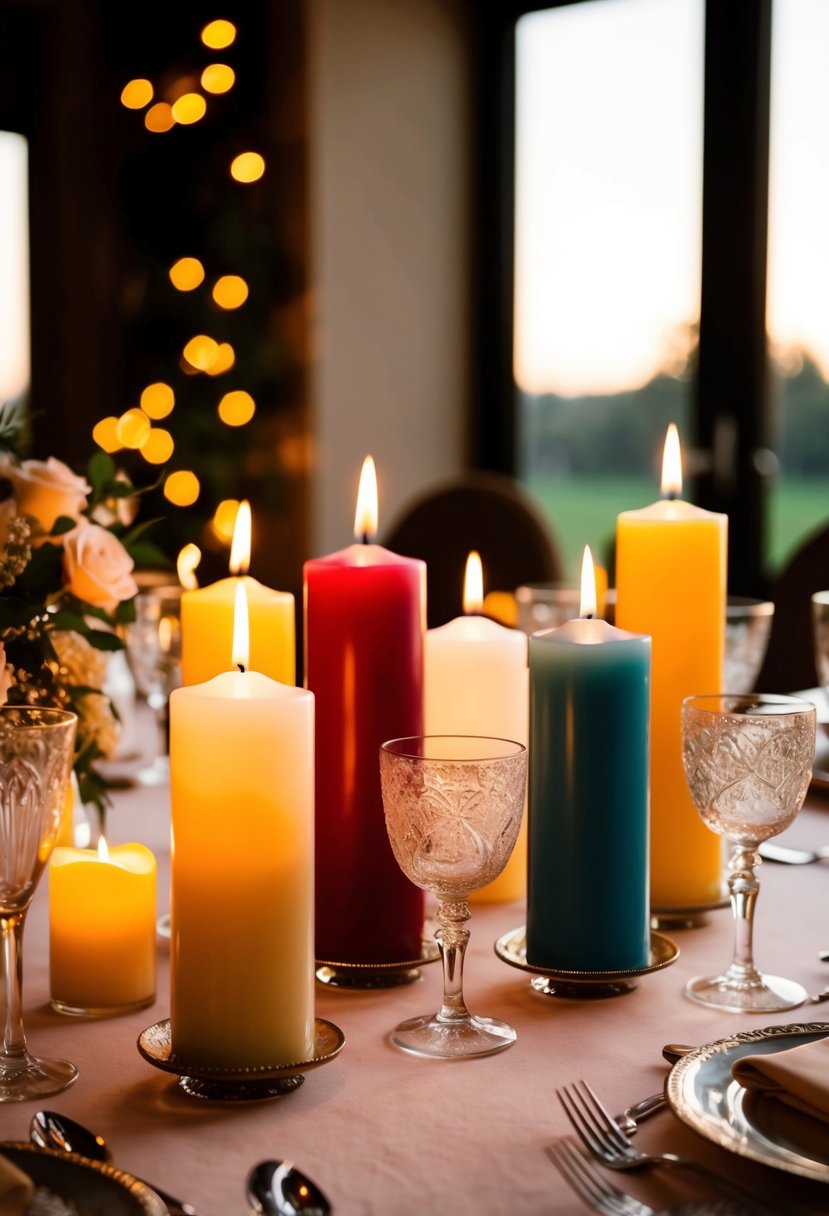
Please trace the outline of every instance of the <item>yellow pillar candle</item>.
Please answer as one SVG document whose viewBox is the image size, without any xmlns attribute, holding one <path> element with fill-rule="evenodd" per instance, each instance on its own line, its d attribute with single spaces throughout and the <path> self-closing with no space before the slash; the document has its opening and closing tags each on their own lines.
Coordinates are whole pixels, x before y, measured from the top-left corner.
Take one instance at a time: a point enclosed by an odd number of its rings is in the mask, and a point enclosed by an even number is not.
<svg viewBox="0 0 829 1216">
<path fill-rule="evenodd" d="M 253 670 L 226 671 L 205 683 L 173 690 L 170 700 L 170 751 L 172 839 L 171 908 L 171 1039 L 174 1052 L 184 1060 L 230 1068 L 284 1064 L 309 1059 L 314 1024 L 314 750 L 314 696 L 309 691 L 281 684 Z M 234 644 L 235 663 L 247 666 Z"/>
<path fill-rule="evenodd" d="M 156 985 L 156 861 L 151 851 L 141 844 L 131 843 L 108 848 L 102 839 L 98 850 L 58 847 L 53 851 L 49 867 L 50 957 L 50 988 L 52 1005 L 61 1012 L 90 1016 L 102 1016 L 142 1008 L 154 1002 Z"/>
<path fill-rule="evenodd" d="M 687 791 L 681 753 L 681 703 L 684 696 L 722 690 L 726 593 L 727 516 L 705 511 L 676 497 L 681 491 L 681 468 L 678 437 L 672 423 L 665 446 L 662 491 L 666 497 L 644 509 L 624 512 L 618 516 L 616 537 L 617 627 L 652 636 L 651 762 L 651 909 L 700 906 L 718 900 L 721 888 L 721 841 L 704 825 Z"/>
<path fill-rule="evenodd" d="M 245 587 L 250 623 L 250 668 L 282 683 L 293 685 L 296 681 L 295 636 L 295 603 L 293 594 L 268 588 L 246 573 L 250 555 L 250 506 L 244 501 L 238 511 L 230 560 L 231 577 L 220 580 L 206 587 L 183 591 L 181 598 L 182 664 L 182 681 L 185 686 L 202 683 L 229 669 L 233 632 L 235 593 L 240 583 Z"/>
<path fill-rule="evenodd" d="M 427 735 L 441 734 L 490 736 L 511 739 L 527 746 L 529 727 L 528 642 L 525 632 L 501 625 L 478 614 L 483 606 L 483 574 L 479 555 L 473 551 L 468 557 L 464 591 L 464 615 L 425 633 L 424 662 L 425 731 Z M 496 879 L 471 897 L 482 902 L 505 902 L 524 898 L 526 891 L 527 861 L 526 814 L 516 844 L 504 870 Z"/>
</svg>

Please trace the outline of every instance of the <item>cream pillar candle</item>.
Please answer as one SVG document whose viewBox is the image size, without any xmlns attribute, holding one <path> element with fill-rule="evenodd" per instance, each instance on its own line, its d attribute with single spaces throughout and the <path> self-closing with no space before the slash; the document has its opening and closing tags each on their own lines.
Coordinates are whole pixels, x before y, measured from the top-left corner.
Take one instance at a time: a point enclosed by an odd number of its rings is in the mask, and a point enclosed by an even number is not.
<svg viewBox="0 0 829 1216">
<path fill-rule="evenodd" d="M 58 847 L 53 851 L 49 868 L 50 952 L 50 987 L 52 1004 L 59 1012 L 101 1016 L 145 1007 L 154 1001 L 156 989 L 156 860 L 150 850 L 136 842 L 107 848 L 102 838 L 98 850 Z"/>
<path fill-rule="evenodd" d="M 424 660 L 425 734 L 481 735 L 512 739 L 527 746 L 529 729 L 528 640 L 525 632 L 503 626 L 480 615 L 483 603 L 483 575 L 479 554 L 472 552 L 467 561 L 464 594 L 464 616 L 426 632 Z M 523 898 L 526 893 L 527 858 L 526 814 L 513 852 L 500 876 L 470 898 L 484 902 L 505 902 Z"/>
<path fill-rule="evenodd" d="M 184 1060 L 231 1068 L 281 1064 L 308 1059 L 312 1045 L 314 1018 L 313 868 L 314 864 L 314 698 L 311 692 L 276 682 L 256 671 L 237 670 L 224 672 L 205 683 L 175 690 L 170 697 L 170 753 L 172 832 L 171 913 L 171 1037 L 173 1050 Z M 241 586 L 236 599 L 245 599 Z"/>
</svg>

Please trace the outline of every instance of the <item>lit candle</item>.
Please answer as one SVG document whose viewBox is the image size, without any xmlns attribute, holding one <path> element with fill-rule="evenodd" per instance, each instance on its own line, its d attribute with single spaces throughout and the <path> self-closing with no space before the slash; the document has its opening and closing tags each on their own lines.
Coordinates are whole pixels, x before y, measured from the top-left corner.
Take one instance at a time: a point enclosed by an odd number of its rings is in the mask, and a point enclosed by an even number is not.
<svg viewBox="0 0 829 1216">
<path fill-rule="evenodd" d="M 721 888 L 721 852 L 719 838 L 708 830 L 695 809 L 685 782 L 681 745 L 681 703 L 684 696 L 722 690 L 726 600 L 727 516 L 703 510 L 678 498 L 682 488 L 681 459 L 676 428 L 672 424 L 666 437 L 662 481 L 663 499 L 646 508 L 620 513 L 617 522 L 617 625 L 647 633 L 653 638 L 653 669 L 651 715 L 651 901 L 654 907 L 692 907 L 718 900 Z"/>
<path fill-rule="evenodd" d="M 156 861 L 151 851 L 138 842 L 108 847 L 101 836 L 97 850 L 58 846 L 52 853 L 49 868 L 50 954 L 50 988 L 53 1007 L 65 1013 L 101 1016 L 142 1008 L 154 1002 L 156 987 Z"/>
<path fill-rule="evenodd" d="M 182 660 L 182 681 L 185 686 L 200 683 L 227 671 L 232 639 L 236 587 L 241 583 L 245 586 L 250 617 L 250 669 L 286 684 L 295 684 L 295 604 L 293 594 L 268 588 L 247 574 L 251 549 L 251 512 L 248 502 L 241 502 L 235 523 L 230 558 L 231 576 L 203 588 L 184 591 L 181 598 Z"/>
<path fill-rule="evenodd" d="M 532 634 L 529 644 L 531 703 L 527 933 L 527 961 L 538 966 L 566 970 L 626 970 L 646 966 L 649 960 L 648 854 L 648 693 L 651 643 L 648 637 L 620 630 L 597 618 L 592 565 L 586 548 L 582 575 L 581 616 L 555 629 Z"/>
<path fill-rule="evenodd" d="M 370 541 L 377 528 L 377 488 L 373 462 L 369 456 L 363 465 L 355 526 L 358 542 L 335 554 L 305 562 L 305 685 L 316 694 L 317 865 L 316 958 L 327 962 L 372 963 L 408 961 L 420 957 L 423 925 L 423 894 L 402 872 L 393 855 L 386 832 L 379 776 L 379 746 L 390 738 L 423 734 L 423 636 L 425 625 L 426 563 L 398 555 Z"/>
<path fill-rule="evenodd" d="M 309 692 L 280 683 L 247 668 L 245 587 L 237 584 L 233 662 L 241 669 L 224 672 L 205 683 L 174 690 L 170 697 L 171 849 L 171 1033 L 172 1048 L 182 1059 L 230 1068 L 284 1064 L 309 1058 L 313 1031 L 313 732 L 314 698 Z"/>
<path fill-rule="evenodd" d="M 464 615 L 425 633 L 425 730 L 427 734 L 478 735 L 505 738 L 527 744 L 529 720 L 527 652 L 527 635 L 520 630 L 508 628 L 480 615 L 483 605 L 483 573 L 479 553 L 472 551 L 467 560 L 463 597 Z M 489 903 L 522 899 L 526 891 L 526 827 L 523 823 L 513 852 L 502 874 L 472 897 Z"/>
</svg>

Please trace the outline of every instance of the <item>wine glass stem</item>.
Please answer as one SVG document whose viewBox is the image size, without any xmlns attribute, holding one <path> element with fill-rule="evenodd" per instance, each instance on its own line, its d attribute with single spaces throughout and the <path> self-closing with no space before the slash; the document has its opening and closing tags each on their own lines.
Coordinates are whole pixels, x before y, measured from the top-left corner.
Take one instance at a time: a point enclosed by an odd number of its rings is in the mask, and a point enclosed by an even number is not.
<svg viewBox="0 0 829 1216">
<path fill-rule="evenodd" d="M 22 934 L 26 912 L 21 912 L 14 915 L 0 916 L 0 931 L 2 935 L 4 979 L 6 1006 L 3 1033 L 3 1059 L 8 1063 L 18 1059 L 22 1061 L 27 1056 L 22 1014 Z"/>
<path fill-rule="evenodd" d="M 441 901 L 435 918 L 440 926 L 435 935 L 442 956 L 444 992 L 442 1006 L 436 1017 L 441 1021 L 459 1021 L 468 1019 L 470 1015 L 463 997 L 463 967 L 466 948 L 470 935 L 464 924 L 471 916 L 466 900 Z"/>
<path fill-rule="evenodd" d="M 735 845 L 729 863 L 729 890 L 735 926 L 734 955 L 728 971 L 728 977 L 743 982 L 762 982 L 754 963 L 753 952 L 753 936 L 754 914 L 759 885 L 754 868 L 761 861 L 754 845 Z"/>
</svg>

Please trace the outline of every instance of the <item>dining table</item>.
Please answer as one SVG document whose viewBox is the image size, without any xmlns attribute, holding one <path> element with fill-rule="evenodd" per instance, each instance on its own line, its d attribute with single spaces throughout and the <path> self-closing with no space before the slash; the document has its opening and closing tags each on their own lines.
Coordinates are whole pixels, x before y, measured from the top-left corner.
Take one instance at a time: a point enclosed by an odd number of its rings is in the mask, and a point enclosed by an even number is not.
<svg viewBox="0 0 829 1216">
<path fill-rule="evenodd" d="M 241 1216 L 248 1211 L 246 1177 L 263 1160 L 291 1160 L 327 1194 L 337 1216 L 573 1216 L 587 1210 L 556 1170 L 544 1148 L 572 1131 L 555 1091 L 569 1082 L 586 1079 L 614 1112 L 662 1089 L 669 1069 L 661 1050 L 669 1042 L 701 1046 L 742 1031 L 774 1026 L 829 1022 L 829 1001 L 774 1014 L 723 1013 L 694 1004 L 682 994 L 687 979 L 724 968 L 734 946 L 732 914 L 726 905 L 704 913 L 695 925 L 659 928 L 679 949 L 672 964 L 642 977 L 628 990 L 614 996 L 547 996 L 531 988 L 532 975 L 503 961 L 494 950 L 499 938 L 525 924 L 525 902 L 473 903 L 464 977 L 465 998 L 472 1012 L 501 1018 L 517 1028 L 517 1040 L 509 1049 L 487 1057 L 447 1062 L 413 1057 L 394 1047 L 389 1036 L 397 1022 L 439 1007 L 442 983 L 440 962 L 423 965 L 413 982 L 384 988 L 315 987 L 315 1016 L 333 1023 L 345 1036 L 339 1055 L 307 1073 L 295 1091 L 258 1101 L 207 1100 L 184 1093 L 176 1077 L 146 1062 L 136 1044 L 145 1028 L 169 1016 L 169 940 L 159 933 L 156 1003 L 135 1013 L 99 1019 L 65 1016 L 50 1006 L 48 883 L 45 875 L 33 898 L 24 934 L 23 1019 L 32 1053 L 68 1057 L 80 1070 L 75 1085 L 54 1097 L 0 1106 L 0 1141 L 28 1140 L 31 1117 L 39 1107 L 62 1112 L 105 1136 L 116 1166 L 187 1201 L 202 1216 Z M 829 964 L 819 956 L 829 949 L 829 862 L 806 865 L 762 864 L 755 927 L 755 955 L 762 970 L 798 980 L 813 994 L 829 987 Z M 641 1123 L 635 1142 L 648 1149 L 689 1155 L 741 1184 L 774 1210 L 829 1211 L 829 1185 L 741 1156 L 700 1135 L 668 1108 Z M 105 820 L 110 844 L 138 841 L 157 857 L 157 914 L 169 911 L 170 851 L 169 785 L 131 783 L 126 763 Z M 715 1188 L 689 1174 L 652 1169 L 607 1176 L 660 1211 L 718 1195 Z M 807 848 L 829 843 L 829 791 L 812 786 L 801 814 L 777 841 Z M 214 916 L 234 894 L 230 888 L 213 892 Z M 226 806 L 226 832 L 234 833 L 234 806 Z"/>
</svg>

